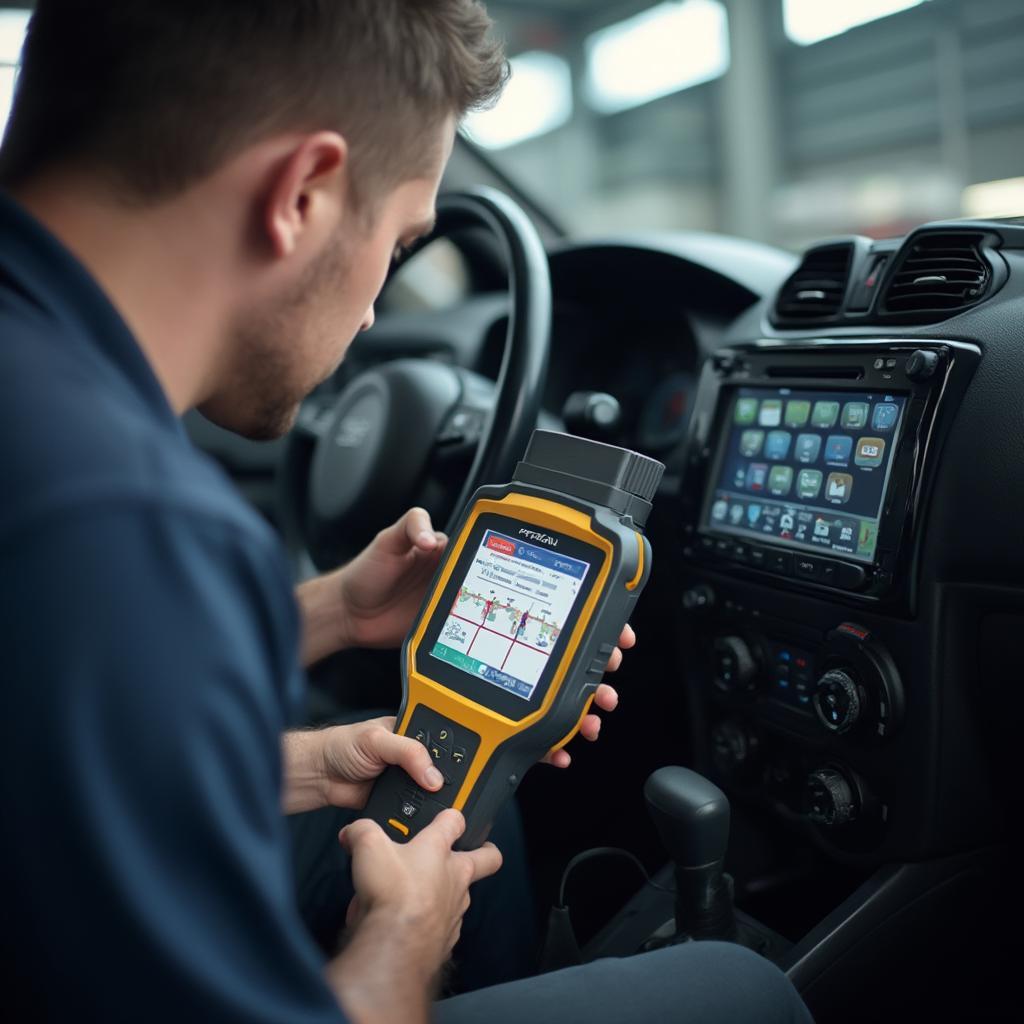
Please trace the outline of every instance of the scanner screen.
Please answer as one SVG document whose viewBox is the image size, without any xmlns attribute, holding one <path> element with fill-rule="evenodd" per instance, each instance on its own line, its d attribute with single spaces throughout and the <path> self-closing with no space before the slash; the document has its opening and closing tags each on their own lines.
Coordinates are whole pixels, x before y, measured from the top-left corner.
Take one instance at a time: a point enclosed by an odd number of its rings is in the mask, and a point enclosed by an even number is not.
<svg viewBox="0 0 1024 1024">
<path fill-rule="evenodd" d="M 517 537 L 487 529 L 431 649 L 432 656 L 528 701 L 532 697 L 564 627 L 574 609 L 591 563 L 557 553 L 557 539 L 533 529 L 522 529 Z"/>
</svg>

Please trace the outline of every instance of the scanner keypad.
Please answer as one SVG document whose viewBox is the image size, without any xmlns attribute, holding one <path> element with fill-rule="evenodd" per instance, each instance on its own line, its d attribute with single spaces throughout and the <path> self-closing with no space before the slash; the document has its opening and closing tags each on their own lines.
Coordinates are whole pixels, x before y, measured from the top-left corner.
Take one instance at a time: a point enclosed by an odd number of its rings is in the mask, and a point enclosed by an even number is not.
<svg viewBox="0 0 1024 1024">
<path fill-rule="evenodd" d="M 453 722 L 424 705 L 418 705 L 413 712 L 406 734 L 423 744 L 431 754 L 434 763 L 445 779 L 441 791 L 430 792 L 421 788 L 404 771 L 396 770 L 394 774 L 401 777 L 401 784 L 389 788 L 387 821 L 389 834 L 400 841 L 407 841 L 444 809 L 451 806 L 465 779 L 471 763 L 480 743 L 480 736 L 464 726 Z"/>
</svg>

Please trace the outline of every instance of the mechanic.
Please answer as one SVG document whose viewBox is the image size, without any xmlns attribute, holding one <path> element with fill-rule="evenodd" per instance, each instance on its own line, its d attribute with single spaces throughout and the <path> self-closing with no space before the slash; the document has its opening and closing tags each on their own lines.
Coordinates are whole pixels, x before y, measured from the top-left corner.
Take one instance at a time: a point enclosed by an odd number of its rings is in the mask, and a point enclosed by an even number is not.
<svg viewBox="0 0 1024 1024">
<path fill-rule="evenodd" d="M 29 30 L 11 120 L 0 155 L 0 453 L 5 499 L 0 515 L 5 711 L 0 727 L 5 901 L 3 1013 L 13 1019 L 414 1022 L 429 1017 L 434 980 L 458 937 L 470 886 L 501 866 L 496 846 L 453 853 L 463 820 L 451 810 L 403 847 L 363 820 L 343 831 L 355 888 L 342 953 L 326 960 L 297 912 L 284 811 L 359 806 L 384 764 L 401 763 L 426 789 L 440 788 L 425 750 L 376 721 L 316 732 L 283 732 L 303 706 L 300 646 L 307 662 L 347 644 L 392 644 L 404 631 L 445 541 L 417 511 L 387 530 L 346 571 L 310 585 L 295 602 L 279 543 L 220 472 L 190 446 L 177 417 L 189 407 L 248 437 L 269 438 L 288 430 L 302 397 L 337 368 L 353 335 L 368 325 L 394 250 L 431 229 L 435 197 L 459 116 L 499 92 L 506 68 L 481 5 L 465 0 L 39 0 Z M 739 947 L 705 944 L 580 968 L 470 993 L 435 1005 L 437 1020 L 751 1020 L 806 1021 L 806 1011 L 782 973 Z"/>
</svg>

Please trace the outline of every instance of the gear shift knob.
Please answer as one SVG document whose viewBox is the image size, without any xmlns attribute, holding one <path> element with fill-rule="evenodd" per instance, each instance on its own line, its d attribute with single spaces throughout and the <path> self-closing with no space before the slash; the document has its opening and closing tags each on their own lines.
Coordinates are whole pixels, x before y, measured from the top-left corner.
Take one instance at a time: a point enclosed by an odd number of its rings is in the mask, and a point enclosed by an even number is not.
<svg viewBox="0 0 1024 1024">
<path fill-rule="evenodd" d="M 735 938 L 736 928 L 732 899 L 731 880 L 724 874 L 724 862 L 729 838 L 730 812 L 728 799 L 722 791 L 707 779 L 686 768 L 671 766 L 656 770 L 645 782 L 644 793 L 648 809 L 662 841 L 675 865 L 676 888 L 675 911 L 677 940 L 682 936 L 731 940 Z"/>
<path fill-rule="evenodd" d="M 644 794 L 648 809 L 662 842 L 675 864 L 681 867 L 693 868 L 725 860 L 730 826 L 730 808 L 728 798 L 718 787 L 699 774 L 683 767 L 670 766 L 654 771 L 645 784 Z"/>
</svg>

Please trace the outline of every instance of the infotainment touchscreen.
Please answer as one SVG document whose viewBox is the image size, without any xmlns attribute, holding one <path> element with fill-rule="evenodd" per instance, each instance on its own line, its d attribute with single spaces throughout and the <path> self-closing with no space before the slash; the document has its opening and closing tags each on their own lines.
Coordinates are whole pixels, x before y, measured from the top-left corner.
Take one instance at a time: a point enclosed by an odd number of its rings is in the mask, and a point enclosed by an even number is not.
<svg viewBox="0 0 1024 1024">
<path fill-rule="evenodd" d="M 877 392 L 824 391 L 782 388 L 738 388 L 732 398 L 713 485 L 704 513 L 704 525 L 710 529 L 870 562 L 876 551 L 880 516 L 907 397 Z"/>
</svg>

